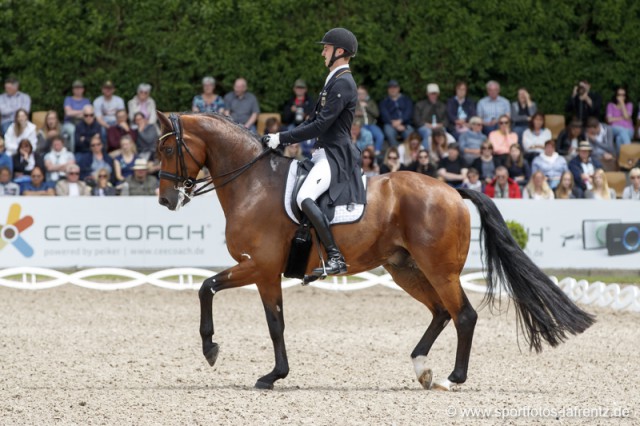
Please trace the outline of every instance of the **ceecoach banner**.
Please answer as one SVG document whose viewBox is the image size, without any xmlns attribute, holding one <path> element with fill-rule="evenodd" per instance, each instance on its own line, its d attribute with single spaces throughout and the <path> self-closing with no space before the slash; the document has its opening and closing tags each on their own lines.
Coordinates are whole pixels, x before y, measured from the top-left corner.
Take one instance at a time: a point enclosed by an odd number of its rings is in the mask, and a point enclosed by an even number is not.
<svg viewBox="0 0 640 426">
<path fill-rule="evenodd" d="M 0 197 L 0 268 L 20 266 L 34 266 L 58 268 L 98 267 L 102 266 L 136 268 L 203 267 L 221 267 L 236 264 L 225 249 L 225 218 L 215 195 L 196 198 L 178 212 L 172 212 L 159 205 L 156 197 L 56 198 Z M 525 252 L 540 266 L 548 268 L 621 269 L 637 269 L 640 264 L 640 203 L 632 201 L 560 200 L 543 201 L 521 200 L 497 200 L 497 204 L 505 219 L 521 223 L 530 238 Z M 472 238 L 467 268 L 481 268 L 479 236 L 480 221 L 475 208 L 469 201 L 472 223 Z M 269 226 L 269 219 L 265 216 L 265 224 L 255 226 Z"/>
</svg>

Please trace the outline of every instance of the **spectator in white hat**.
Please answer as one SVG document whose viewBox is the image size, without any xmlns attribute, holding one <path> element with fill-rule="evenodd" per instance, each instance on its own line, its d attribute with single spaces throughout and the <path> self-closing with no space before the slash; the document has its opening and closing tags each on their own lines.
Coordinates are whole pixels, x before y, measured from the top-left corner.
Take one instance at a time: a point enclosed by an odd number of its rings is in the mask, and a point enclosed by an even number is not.
<svg viewBox="0 0 640 426">
<path fill-rule="evenodd" d="M 439 86 L 434 83 L 429 83 L 426 87 L 427 98 L 417 102 L 414 111 L 414 124 L 422 138 L 423 147 L 427 148 L 429 139 L 433 130 L 447 127 L 449 123 L 445 104 L 439 100 L 440 92 Z"/>
</svg>

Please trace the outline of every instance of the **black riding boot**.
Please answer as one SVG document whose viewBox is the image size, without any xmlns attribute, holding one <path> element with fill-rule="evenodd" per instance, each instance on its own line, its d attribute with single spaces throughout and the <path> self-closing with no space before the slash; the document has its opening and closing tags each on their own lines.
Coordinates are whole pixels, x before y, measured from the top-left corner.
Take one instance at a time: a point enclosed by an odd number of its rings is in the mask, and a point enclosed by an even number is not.
<svg viewBox="0 0 640 426">
<path fill-rule="evenodd" d="M 340 251 L 336 245 L 332 234 L 328 220 L 316 203 L 311 198 L 307 198 L 302 202 L 301 207 L 302 211 L 308 218 L 315 229 L 316 233 L 326 250 L 328 259 L 325 265 L 325 269 L 323 272 L 322 268 L 316 268 L 313 272 L 314 275 L 320 275 L 325 272 L 329 275 L 333 275 L 347 272 L 347 266 L 344 258 Z"/>
</svg>

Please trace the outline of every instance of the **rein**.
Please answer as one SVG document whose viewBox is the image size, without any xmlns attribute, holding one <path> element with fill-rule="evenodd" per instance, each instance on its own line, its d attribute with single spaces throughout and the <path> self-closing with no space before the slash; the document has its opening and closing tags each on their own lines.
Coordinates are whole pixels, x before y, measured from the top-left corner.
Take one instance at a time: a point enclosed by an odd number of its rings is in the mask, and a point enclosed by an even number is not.
<svg viewBox="0 0 640 426">
<path fill-rule="evenodd" d="M 269 148 L 265 148 L 259 155 L 247 163 L 231 171 L 218 175 L 214 177 L 210 176 L 205 178 L 195 179 L 188 176 L 188 171 L 185 161 L 184 150 L 198 166 L 198 170 L 202 169 L 204 165 L 197 161 L 182 136 L 182 129 L 180 123 L 180 117 L 176 114 L 170 114 L 169 118 L 173 127 L 173 131 L 166 133 L 159 138 L 160 142 L 171 136 L 175 136 L 177 141 L 176 148 L 177 152 L 176 159 L 176 170 L 178 174 L 171 173 L 163 171 L 159 171 L 159 178 L 176 182 L 175 189 L 179 191 L 187 197 L 191 198 L 223 187 L 234 180 L 238 177 L 271 151 Z M 189 194 L 185 192 L 200 183 L 205 183 L 205 184 Z M 227 177 L 222 183 L 216 186 L 213 180 Z"/>
</svg>

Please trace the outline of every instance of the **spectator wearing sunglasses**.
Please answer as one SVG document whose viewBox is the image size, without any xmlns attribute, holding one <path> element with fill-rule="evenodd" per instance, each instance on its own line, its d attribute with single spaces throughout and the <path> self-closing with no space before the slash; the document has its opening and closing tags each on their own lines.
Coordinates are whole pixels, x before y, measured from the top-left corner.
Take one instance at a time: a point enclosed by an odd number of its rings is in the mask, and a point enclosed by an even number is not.
<svg viewBox="0 0 640 426">
<path fill-rule="evenodd" d="M 511 130 L 511 121 L 509 115 L 501 115 L 498 120 L 498 129 L 491 132 L 488 137 L 488 141 L 493 145 L 494 156 L 498 157 L 502 161 L 506 160 L 507 155 L 508 156 L 511 145 L 518 142 L 518 137 L 516 133 Z"/>
<path fill-rule="evenodd" d="M 91 190 L 91 196 L 116 196 L 117 194 L 116 190 L 110 182 L 110 171 L 106 168 L 101 168 L 95 173 L 94 178 L 96 184 Z"/>
<path fill-rule="evenodd" d="M 80 180 L 80 170 L 79 166 L 75 164 L 67 165 L 66 172 L 66 179 L 60 180 L 56 183 L 55 190 L 57 196 L 87 196 L 91 195 L 91 188 L 84 182 Z"/>
<path fill-rule="evenodd" d="M 636 167 L 631 170 L 629 174 L 629 179 L 632 185 L 627 186 L 624 190 L 622 195 L 622 199 L 627 199 L 636 200 L 640 201 L 640 168 Z"/>
<path fill-rule="evenodd" d="M 83 107 L 83 120 L 76 126 L 75 135 L 75 153 L 91 153 L 90 145 L 90 141 L 95 134 L 101 134 L 101 125 L 96 121 L 94 107 L 91 105 L 87 105 Z"/>
<path fill-rule="evenodd" d="M 30 182 L 25 183 L 22 189 L 22 195 L 27 196 L 55 196 L 55 192 L 52 183 L 45 181 L 45 177 L 43 169 L 37 166 L 33 168 L 30 174 L 31 180 Z"/>
</svg>

